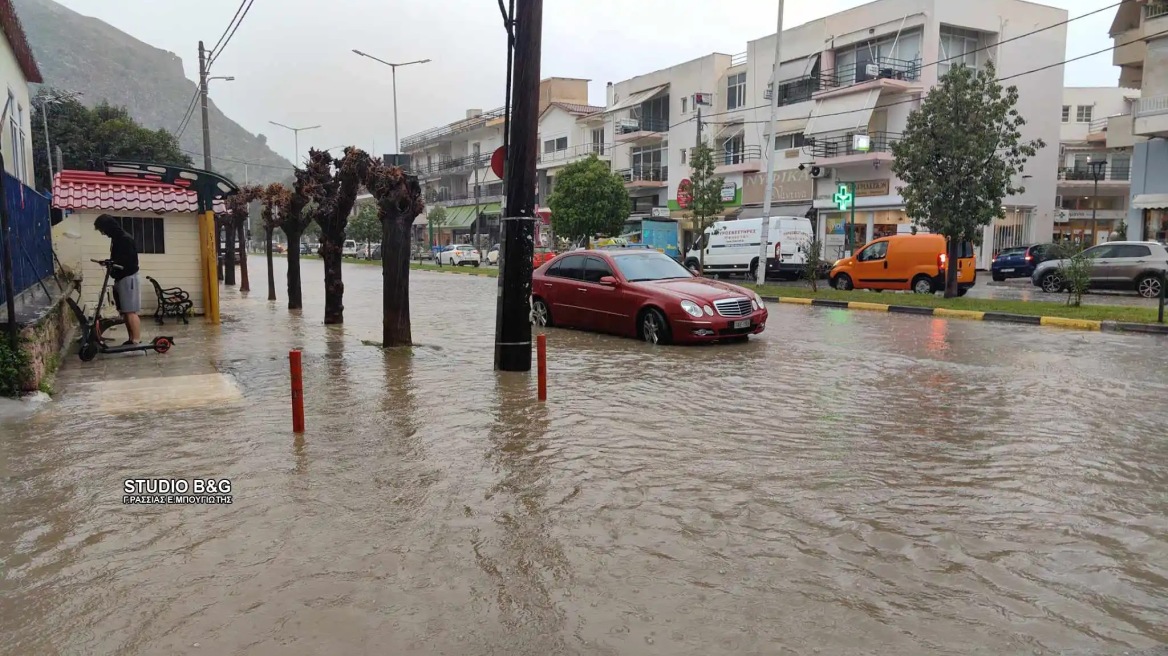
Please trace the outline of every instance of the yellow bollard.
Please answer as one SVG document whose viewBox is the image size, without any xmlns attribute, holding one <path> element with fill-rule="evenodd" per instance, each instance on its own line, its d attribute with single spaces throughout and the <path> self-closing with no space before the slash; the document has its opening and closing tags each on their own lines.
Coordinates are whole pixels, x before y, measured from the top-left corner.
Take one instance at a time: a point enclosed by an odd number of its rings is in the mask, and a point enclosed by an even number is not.
<svg viewBox="0 0 1168 656">
<path fill-rule="evenodd" d="M 203 286 L 203 300 L 205 319 L 209 324 L 220 324 L 218 288 L 217 261 L 218 255 L 215 251 L 214 240 L 215 221 L 213 210 L 199 214 L 199 231 Z"/>
</svg>

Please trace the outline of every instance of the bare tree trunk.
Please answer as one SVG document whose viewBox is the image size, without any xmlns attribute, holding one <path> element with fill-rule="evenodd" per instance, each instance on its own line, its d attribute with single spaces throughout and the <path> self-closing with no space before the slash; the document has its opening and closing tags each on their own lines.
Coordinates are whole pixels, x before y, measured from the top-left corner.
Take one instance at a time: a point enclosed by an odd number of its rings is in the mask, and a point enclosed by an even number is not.
<svg viewBox="0 0 1168 656">
<path fill-rule="evenodd" d="M 217 261 L 216 268 L 218 281 L 224 281 L 224 270 L 222 260 L 219 259 L 222 252 L 222 233 L 221 235 L 222 221 L 220 218 L 216 217 L 213 222 L 215 233 L 215 254 Z"/>
<path fill-rule="evenodd" d="M 223 224 L 226 229 L 226 243 L 224 251 L 224 284 L 228 286 L 234 286 L 236 282 L 235 260 L 236 250 L 236 231 L 234 219 L 228 218 L 223 221 Z"/>
<path fill-rule="evenodd" d="M 237 225 L 237 243 L 238 247 L 237 251 L 239 259 L 240 271 L 240 292 L 250 292 L 250 287 L 248 269 L 248 263 L 246 243 L 246 234 L 244 225 L 242 222 Z"/>
<path fill-rule="evenodd" d="M 947 242 L 947 260 L 946 277 L 944 295 L 945 298 L 952 298 L 958 296 L 958 276 L 959 262 L 958 257 L 960 250 L 961 241 L 957 239 L 949 239 Z"/>
<path fill-rule="evenodd" d="M 339 236 L 322 231 L 319 251 L 324 263 L 325 304 L 324 319 L 324 324 L 342 324 L 344 320 L 343 315 L 344 309 L 343 302 L 344 286 L 342 278 L 342 246 L 344 242 L 344 232 Z"/>
<path fill-rule="evenodd" d="M 288 290 L 288 309 L 302 309 L 301 275 L 299 258 L 300 254 L 299 245 L 301 234 L 289 233 L 285 226 L 285 233 L 288 239 L 289 247 L 287 253 L 288 270 L 287 274 Z"/>
<path fill-rule="evenodd" d="M 272 301 L 277 300 L 275 285 L 272 254 L 272 248 L 273 228 L 265 228 L 265 252 L 267 264 L 268 294 L 268 300 Z"/>
<path fill-rule="evenodd" d="M 395 210 L 392 215 L 382 219 L 383 310 L 383 347 L 412 345 L 412 337 L 409 306 L 409 274 L 410 256 L 409 233 L 412 218 L 409 212 L 400 212 Z"/>
</svg>

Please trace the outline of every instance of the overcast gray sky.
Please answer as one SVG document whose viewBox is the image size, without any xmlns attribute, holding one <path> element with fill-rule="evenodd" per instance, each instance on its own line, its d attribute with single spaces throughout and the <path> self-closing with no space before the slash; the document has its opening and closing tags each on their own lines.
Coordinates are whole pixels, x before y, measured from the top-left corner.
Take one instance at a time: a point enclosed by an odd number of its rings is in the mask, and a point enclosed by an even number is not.
<svg viewBox="0 0 1168 656">
<path fill-rule="evenodd" d="M 291 160 L 293 149 L 292 133 L 268 124 L 269 119 L 294 126 L 323 125 L 320 129 L 301 133 L 301 153 L 311 145 L 323 148 L 352 143 L 381 153 L 392 151 L 393 131 L 390 68 L 350 52 L 354 47 L 391 62 L 430 58 L 432 63 L 398 69 L 398 98 L 401 136 L 459 119 L 468 107 L 488 109 L 503 105 L 506 45 L 497 0 L 257 0 L 212 71 L 214 75 L 235 75 L 235 82 L 212 82 L 212 96 L 221 109 L 248 129 L 268 135 L 270 146 Z M 592 103 L 603 104 L 605 85 L 716 51 L 732 54 L 745 51 L 747 41 L 773 33 L 777 0 L 545 0 L 542 75 L 589 78 Z M 189 79 L 197 78 L 197 41 L 202 38 L 209 48 L 221 35 L 239 5 L 239 0 L 200 0 L 194 3 L 153 0 L 57 0 L 83 14 L 97 17 L 144 41 L 182 56 Z M 1069 24 L 1068 57 L 1110 47 L 1108 32 L 1114 9 Z M 1118 76 L 1109 52 L 1067 66 L 1066 84 L 1072 86 L 1115 86 Z M 785 22 L 791 26 L 862 4 L 863 0 L 787 0 Z M 1048 0 L 1044 3 L 1069 10 L 1072 18 L 1112 4 L 1117 0 Z"/>
</svg>

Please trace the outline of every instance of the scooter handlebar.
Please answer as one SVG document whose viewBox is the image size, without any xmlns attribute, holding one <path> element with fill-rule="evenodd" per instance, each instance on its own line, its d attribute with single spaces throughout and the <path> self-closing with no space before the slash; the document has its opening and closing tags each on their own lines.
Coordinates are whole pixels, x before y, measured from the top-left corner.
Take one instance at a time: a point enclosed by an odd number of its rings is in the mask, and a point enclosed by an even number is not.
<svg viewBox="0 0 1168 656">
<path fill-rule="evenodd" d="M 116 264 L 111 260 L 101 260 L 91 259 L 91 261 L 100 265 L 104 267 L 110 268 L 112 270 L 119 270 L 123 268 L 122 266 Z"/>
</svg>

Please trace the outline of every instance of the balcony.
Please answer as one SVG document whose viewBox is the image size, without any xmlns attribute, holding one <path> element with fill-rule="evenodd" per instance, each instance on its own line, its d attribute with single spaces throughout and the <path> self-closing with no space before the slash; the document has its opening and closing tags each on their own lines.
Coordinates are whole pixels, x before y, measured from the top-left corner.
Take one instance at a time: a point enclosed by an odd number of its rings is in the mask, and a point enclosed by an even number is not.
<svg viewBox="0 0 1168 656">
<path fill-rule="evenodd" d="M 627 117 L 615 119 L 615 133 L 614 142 L 619 143 L 626 143 L 632 141 L 653 141 L 662 139 L 667 136 L 669 128 L 668 120 L 661 118 L 635 118 Z"/>
<path fill-rule="evenodd" d="M 501 124 L 505 113 L 504 108 L 497 108 L 474 117 L 411 135 L 401 139 L 401 150 L 407 153 L 418 150 L 426 146 L 457 134 L 463 133 L 475 130 L 497 121 Z"/>
<path fill-rule="evenodd" d="M 1065 182 L 1086 182 L 1094 185 L 1093 173 L 1089 167 L 1065 167 L 1059 169 L 1058 180 Z M 1130 165 L 1105 167 L 1099 180 L 1101 184 L 1118 182 L 1125 183 L 1130 182 Z"/>
<path fill-rule="evenodd" d="M 668 167 L 635 166 L 630 168 L 622 169 L 615 172 L 624 179 L 626 187 L 632 188 L 641 187 L 662 187 L 668 185 Z"/>
<path fill-rule="evenodd" d="M 728 150 L 724 149 L 714 151 L 715 171 L 716 175 L 738 172 L 758 172 L 762 167 L 762 150 L 760 146 L 746 146 L 741 148 Z"/>
<path fill-rule="evenodd" d="M 480 205 L 502 201 L 503 195 L 500 182 L 498 188 L 488 188 L 476 198 L 473 194 L 466 193 L 454 194 L 441 190 L 434 193 L 427 193 L 425 196 L 427 204 L 440 203 L 446 206 L 453 207 L 480 204 Z"/>
<path fill-rule="evenodd" d="M 1168 137 L 1168 94 L 1142 98 L 1136 101 L 1133 110 L 1134 121 L 1133 126 L 1133 133 L 1138 136 L 1151 137 Z"/>
<path fill-rule="evenodd" d="M 898 142 L 902 137 L 901 133 L 881 132 L 871 132 L 866 134 L 848 134 L 823 137 L 807 138 L 804 150 L 812 155 L 816 164 L 838 166 L 854 163 L 876 161 L 892 161 L 892 145 Z M 867 148 L 864 148 L 864 140 L 856 138 L 867 136 Z"/>
<path fill-rule="evenodd" d="M 1143 7 L 1144 20 L 1149 21 L 1161 18 L 1168 18 L 1168 0 L 1154 0 Z M 1147 33 L 1155 33 L 1161 30 L 1157 29 L 1149 29 Z"/>
<path fill-rule="evenodd" d="M 415 159 L 408 171 L 422 178 L 429 178 L 462 173 L 490 165 L 491 153 L 481 153 L 477 155 L 470 155 L 459 157 L 442 157 L 437 161 L 428 163 Z"/>
<path fill-rule="evenodd" d="M 538 160 L 537 168 L 547 168 L 563 165 L 596 154 L 600 160 L 609 161 L 614 144 L 598 143 L 584 143 L 561 150 L 541 153 Z"/>
<path fill-rule="evenodd" d="M 811 100 L 815 92 L 821 91 L 822 85 L 822 77 L 818 75 L 810 75 L 785 81 L 779 83 L 779 106 L 783 106 Z M 764 98 L 771 101 L 773 93 L 771 86 L 768 82 L 768 87 L 764 93 Z"/>
<path fill-rule="evenodd" d="M 900 93 L 919 88 L 921 65 L 919 61 L 910 61 L 887 58 L 882 58 L 872 62 L 847 65 L 820 73 L 820 87 L 814 94 L 815 99 L 875 88 L 887 89 L 893 93 Z"/>
<path fill-rule="evenodd" d="M 1144 27 L 1140 24 L 1113 35 L 1113 66 L 1133 66 L 1142 67 L 1146 56 L 1147 46 L 1144 36 Z"/>
</svg>

